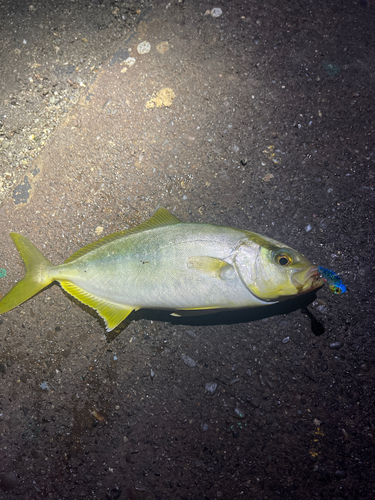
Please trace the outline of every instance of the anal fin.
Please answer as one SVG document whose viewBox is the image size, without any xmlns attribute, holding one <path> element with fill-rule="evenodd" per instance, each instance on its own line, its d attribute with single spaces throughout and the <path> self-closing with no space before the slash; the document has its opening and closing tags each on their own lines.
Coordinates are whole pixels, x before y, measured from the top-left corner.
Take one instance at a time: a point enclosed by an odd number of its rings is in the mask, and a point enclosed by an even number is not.
<svg viewBox="0 0 375 500">
<path fill-rule="evenodd" d="M 60 283 L 63 289 L 78 300 L 83 303 L 96 310 L 98 313 L 104 320 L 106 324 L 106 329 L 108 333 L 121 323 L 134 309 L 132 306 L 120 305 L 97 297 L 77 286 L 69 281 L 61 280 Z"/>
</svg>

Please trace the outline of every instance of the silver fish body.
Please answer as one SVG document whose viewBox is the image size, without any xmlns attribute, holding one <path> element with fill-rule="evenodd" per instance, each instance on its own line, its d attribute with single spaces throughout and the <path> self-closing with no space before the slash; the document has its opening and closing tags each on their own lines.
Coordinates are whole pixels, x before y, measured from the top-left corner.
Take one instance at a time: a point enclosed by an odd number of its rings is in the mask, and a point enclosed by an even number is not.
<svg viewBox="0 0 375 500">
<path fill-rule="evenodd" d="M 148 308 L 163 309 L 204 309 L 262 305 L 264 301 L 257 299 L 248 289 L 241 279 L 236 268 L 236 261 L 241 245 L 246 244 L 247 237 L 240 231 L 229 228 L 205 224 L 178 224 L 164 227 L 156 228 L 148 232 L 136 233 L 109 243 L 70 263 L 51 269 L 53 278 L 67 280 L 91 294 L 112 302 L 125 305 L 132 309 Z M 249 247 L 249 251 L 255 256 L 256 248 Z"/>
<path fill-rule="evenodd" d="M 6 312 L 29 298 L 53 281 L 58 281 L 65 290 L 82 302 L 97 310 L 105 321 L 108 332 L 114 328 L 134 310 L 145 308 L 187 311 L 243 308 L 261 306 L 316 289 L 323 284 L 317 269 L 300 253 L 274 240 L 248 231 L 209 224 L 183 223 L 162 207 L 146 222 L 132 229 L 109 235 L 77 251 L 62 264 L 54 266 L 44 257 L 28 239 L 15 233 L 11 235 L 26 265 L 26 275 L 0 302 L 0 314 Z"/>
</svg>

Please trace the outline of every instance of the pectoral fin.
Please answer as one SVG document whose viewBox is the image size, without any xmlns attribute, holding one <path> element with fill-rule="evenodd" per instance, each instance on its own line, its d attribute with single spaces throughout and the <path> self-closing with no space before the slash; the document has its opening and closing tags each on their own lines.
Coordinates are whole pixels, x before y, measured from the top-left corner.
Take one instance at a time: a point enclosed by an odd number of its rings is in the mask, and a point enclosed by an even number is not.
<svg viewBox="0 0 375 500">
<path fill-rule="evenodd" d="M 195 256 L 188 258 L 188 267 L 193 268 L 197 270 L 202 273 L 217 279 L 227 280 L 233 277 L 235 270 L 233 266 L 222 260 L 214 257 L 204 256 Z"/>
<path fill-rule="evenodd" d="M 63 289 L 81 302 L 89 306 L 97 311 L 99 315 L 103 318 L 106 324 L 106 329 L 108 333 L 121 323 L 134 309 L 133 307 L 129 306 L 116 304 L 97 297 L 89 293 L 72 283 L 68 281 L 61 280 L 60 283 Z"/>
</svg>

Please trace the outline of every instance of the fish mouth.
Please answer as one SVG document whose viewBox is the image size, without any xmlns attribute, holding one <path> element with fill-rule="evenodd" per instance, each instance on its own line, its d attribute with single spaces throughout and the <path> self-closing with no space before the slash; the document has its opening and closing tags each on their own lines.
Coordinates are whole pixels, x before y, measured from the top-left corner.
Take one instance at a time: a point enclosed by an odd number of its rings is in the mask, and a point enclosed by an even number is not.
<svg viewBox="0 0 375 500">
<path fill-rule="evenodd" d="M 320 274 L 317 266 L 310 266 L 312 267 L 305 268 L 300 271 L 295 272 L 291 277 L 292 284 L 297 288 L 299 294 L 305 293 L 314 290 L 323 286 L 324 282 Z"/>
</svg>

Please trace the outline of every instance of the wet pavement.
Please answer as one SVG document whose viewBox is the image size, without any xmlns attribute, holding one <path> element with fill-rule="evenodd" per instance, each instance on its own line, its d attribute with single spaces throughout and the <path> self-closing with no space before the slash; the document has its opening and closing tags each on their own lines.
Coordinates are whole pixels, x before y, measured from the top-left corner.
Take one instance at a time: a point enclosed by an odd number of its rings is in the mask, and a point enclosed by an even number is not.
<svg viewBox="0 0 375 500">
<path fill-rule="evenodd" d="M 375 9 L 371 2 L 268 2 L 235 1 L 212 4 L 183 1 L 133 5 L 136 27 L 111 42 L 111 53 L 71 99 L 45 143 L 24 169 L 17 169 L 8 153 L 17 134 L 2 139 L 12 144 L 0 150 L 9 173 L 3 176 L 6 196 L 0 207 L 0 298 L 25 272 L 8 232 L 24 233 L 53 263 L 60 263 L 78 249 L 101 236 L 139 224 L 162 205 L 185 222 L 207 222 L 253 230 L 296 248 L 317 264 L 339 273 L 348 290 L 344 295 L 331 294 L 326 286 L 315 295 L 257 311 L 242 311 L 190 318 L 172 318 L 166 312 L 139 311 L 107 335 L 101 318 L 54 285 L 0 318 L 0 498 L 194 499 L 199 498 L 372 499 L 375 495 L 373 233 L 375 135 L 374 131 Z M 114 2 L 106 6 L 119 20 L 125 4 Z"/>
</svg>

